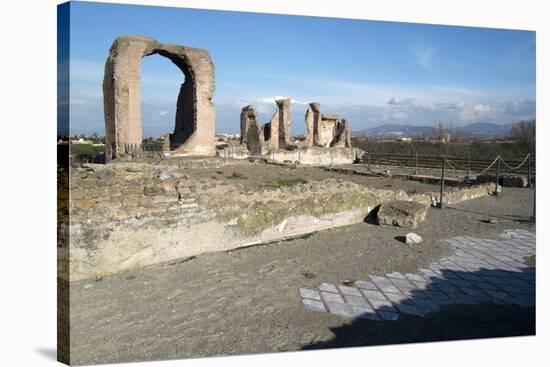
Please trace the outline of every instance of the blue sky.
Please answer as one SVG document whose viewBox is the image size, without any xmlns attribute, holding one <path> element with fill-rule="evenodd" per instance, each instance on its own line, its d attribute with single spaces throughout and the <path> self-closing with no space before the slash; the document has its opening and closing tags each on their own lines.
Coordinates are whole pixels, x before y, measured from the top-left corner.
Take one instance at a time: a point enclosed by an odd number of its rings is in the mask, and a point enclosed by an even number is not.
<svg viewBox="0 0 550 367">
<path fill-rule="evenodd" d="M 259 110 L 261 123 L 267 123 L 275 109 L 274 99 L 278 97 L 292 97 L 292 133 L 299 134 L 305 131 L 304 116 L 308 102 L 320 101 L 322 112 L 338 113 L 349 121 L 353 131 L 389 123 L 435 126 L 440 120 L 445 126 L 456 127 L 473 122 L 490 122 L 506 124 L 535 116 L 535 32 L 343 19 L 199 10 L 163 7 L 72 2 L 70 17 L 70 106 L 71 134 L 104 134 L 102 85 L 104 63 L 111 43 L 119 35 L 134 34 L 151 36 L 160 42 L 185 45 L 209 50 L 216 69 L 216 131 L 221 132 L 238 132 L 240 109 L 251 103 Z M 142 120 L 144 136 L 156 136 L 173 130 L 176 101 L 183 74 L 169 60 L 158 55 L 142 59 Z"/>
</svg>

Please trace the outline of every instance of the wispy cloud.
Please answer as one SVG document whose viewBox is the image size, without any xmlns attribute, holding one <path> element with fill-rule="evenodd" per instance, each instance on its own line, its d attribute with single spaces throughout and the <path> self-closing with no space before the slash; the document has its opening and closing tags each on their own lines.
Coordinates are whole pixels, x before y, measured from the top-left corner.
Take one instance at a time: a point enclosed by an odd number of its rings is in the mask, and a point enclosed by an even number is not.
<svg viewBox="0 0 550 367">
<path fill-rule="evenodd" d="M 387 104 L 390 105 L 408 105 L 413 104 L 416 100 L 416 98 L 410 98 L 400 99 L 396 97 L 392 97 L 388 102 Z"/>
<path fill-rule="evenodd" d="M 433 47 L 431 47 L 424 45 L 416 45 L 414 48 L 414 52 L 416 59 L 417 63 L 423 68 L 428 70 L 432 68 L 432 60 L 435 50 Z"/>
<path fill-rule="evenodd" d="M 101 82 L 103 79 L 104 68 L 104 64 L 99 62 L 79 59 L 70 59 L 70 74 L 71 82 L 77 81 L 82 82 Z"/>
<path fill-rule="evenodd" d="M 462 87 L 457 86 L 431 85 L 430 87 L 438 91 L 440 91 L 454 94 L 458 95 L 473 96 L 482 96 L 486 94 L 487 93 L 481 92 L 483 91 Z"/>
</svg>

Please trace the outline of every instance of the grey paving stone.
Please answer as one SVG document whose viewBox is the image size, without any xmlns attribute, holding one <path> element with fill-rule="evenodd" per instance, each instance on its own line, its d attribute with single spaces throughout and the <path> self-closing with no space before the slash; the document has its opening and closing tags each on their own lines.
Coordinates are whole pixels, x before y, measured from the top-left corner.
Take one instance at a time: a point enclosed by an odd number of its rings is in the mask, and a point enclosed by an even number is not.
<svg viewBox="0 0 550 367">
<path fill-rule="evenodd" d="M 405 289 L 414 289 L 416 288 L 414 284 L 412 284 L 409 280 L 395 279 L 391 281 L 393 282 L 393 284 L 402 290 Z"/>
<path fill-rule="evenodd" d="M 359 290 L 356 288 L 345 286 L 343 286 L 339 285 L 338 288 L 339 288 L 341 293 L 345 295 L 359 296 L 360 297 L 362 296 Z"/>
<path fill-rule="evenodd" d="M 409 298 L 411 298 L 415 295 L 416 291 L 416 289 L 401 289 L 401 293 L 385 293 L 387 296 L 391 294 L 398 295 L 402 294 Z"/>
<path fill-rule="evenodd" d="M 299 289 L 305 308 L 325 312 L 327 307 L 319 300 L 324 299 L 331 313 L 346 316 L 362 317 L 372 320 L 378 319 L 391 320 L 397 319 L 400 315 L 397 311 L 418 316 L 439 310 L 439 305 L 450 304 L 473 304 L 485 302 L 516 304 L 522 306 L 533 306 L 535 302 L 535 280 L 536 268 L 527 266 L 523 262 L 525 257 L 534 254 L 536 249 L 535 236 L 527 231 L 519 230 L 506 232 L 510 239 L 495 240 L 461 236 L 442 241 L 456 247 L 453 255 L 443 257 L 426 268 L 419 269 L 419 274 L 392 272 L 385 276 L 370 276 L 370 281 L 355 281 L 356 288 L 323 283 L 320 287 L 321 294 L 315 290 L 304 288 Z"/>
<path fill-rule="evenodd" d="M 423 314 L 417 307 L 413 305 L 403 304 L 396 304 L 395 307 L 396 308 L 401 312 L 407 314 L 418 316 L 423 316 Z"/>
<path fill-rule="evenodd" d="M 408 279 L 412 281 L 423 282 L 427 281 L 425 279 L 425 278 L 418 274 L 405 273 L 405 277 Z"/>
<path fill-rule="evenodd" d="M 505 293 L 500 291 L 484 290 L 485 294 L 486 293 L 493 298 L 501 300 L 505 299 L 508 295 Z"/>
<path fill-rule="evenodd" d="M 455 303 L 453 300 L 447 297 L 448 298 L 431 298 L 430 300 L 434 303 L 439 306 L 443 305 L 447 305 Z"/>
<path fill-rule="evenodd" d="M 482 303 L 485 301 L 489 301 L 489 300 L 483 297 L 469 296 L 463 294 L 453 299 L 453 304 L 463 304 L 470 305 Z"/>
<path fill-rule="evenodd" d="M 300 288 L 299 290 L 301 297 L 311 299 L 317 300 L 321 300 L 320 293 L 315 290 Z"/>
<path fill-rule="evenodd" d="M 490 283 L 483 281 L 477 282 L 479 281 L 473 281 L 473 280 L 469 282 L 475 287 L 473 288 L 486 289 L 492 291 L 496 291 L 499 289 Z"/>
<path fill-rule="evenodd" d="M 394 321 L 398 319 L 399 318 L 399 314 L 398 313 L 384 310 L 378 310 L 377 313 L 380 317 L 381 319 L 385 320 Z"/>
<path fill-rule="evenodd" d="M 416 287 L 416 288 L 420 290 L 424 290 L 428 288 L 430 283 L 431 282 L 425 281 L 418 281 L 412 280 L 412 282 Z"/>
<path fill-rule="evenodd" d="M 332 313 L 338 315 L 351 317 L 353 314 L 350 308 L 347 304 L 331 302 L 327 302 L 327 305 L 330 313 Z"/>
<path fill-rule="evenodd" d="M 459 287 L 473 287 L 473 286 L 470 282 L 460 279 L 449 279 L 449 282 L 453 285 Z"/>
<path fill-rule="evenodd" d="M 363 314 L 369 313 L 371 314 L 375 314 L 373 309 L 369 307 L 364 307 L 360 306 L 350 305 L 349 308 L 351 313 L 353 317 L 359 317 Z"/>
<path fill-rule="evenodd" d="M 414 303 L 423 314 L 426 314 L 431 312 L 435 312 L 439 310 L 439 306 L 435 303 L 427 299 L 414 299 Z"/>
<path fill-rule="evenodd" d="M 327 311 L 323 303 L 319 301 L 308 299 L 302 299 L 302 302 L 306 309 L 314 311 L 318 311 L 325 312 Z"/>
<path fill-rule="evenodd" d="M 379 276 L 370 275 L 370 280 L 376 284 L 380 283 L 384 284 L 391 283 L 388 278 Z"/>
<path fill-rule="evenodd" d="M 370 307 L 366 299 L 361 296 L 358 296 L 344 295 L 344 297 L 348 304 L 356 306 Z"/>
<path fill-rule="evenodd" d="M 390 281 L 386 279 L 386 281 L 374 281 L 374 282 L 379 289 L 385 293 L 401 293 L 398 288 L 393 285 Z"/>
<path fill-rule="evenodd" d="M 364 312 L 353 310 L 354 306 L 352 306 L 352 312 L 355 312 L 355 317 L 356 317 L 369 320 L 378 321 L 380 320 L 380 317 L 372 310 Z"/>
<path fill-rule="evenodd" d="M 462 279 L 457 275 L 456 271 L 452 270 L 446 270 L 442 272 L 442 274 L 445 279 L 452 280 L 456 279 L 457 280 Z"/>
<path fill-rule="evenodd" d="M 471 282 L 472 281 L 481 281 L 483 280 L 479 277 L 473 274 L 469 273 L 462 273 L 458 274 L 461 278 Z"/>
<path fill-rule="evenodd" d="M 386 298 L 382 292 L 364 289 L 361 290 L 361 291 L 364 295 L 366 298 L 371 299 L 386 300 Z"/>
<path fill-rule="evenodd" d="M 378 310 L 379 309 L 393 310 L 393 307 L 391 302 L 387 300 L 368 299 L 369 303 L 371 304 L 373 308 Z"/>
<path fill-rule="evenodd" d="M 416 291 L 412 292 L 412 297 L 415 298 L 428 298 L 428 296 L 424 291 L 420 290 L 414 290 Z"/>
<path fill-rule="evenodd" d="M 394 272 L 386 274 L 386 277 L 396 279 L 407 279 L 404 277 L 406 276 L 399 272 Z"/>
<path fill-rule="evenodd" d="M 424 278 L 429 281 L 434 281 L 432 280 L 440 278 L 442 277 L 440 273 L 434 272 L 433 270 L 429 269 L 420 269 L 420 270 L 423 274 Z"/>
<path fill-rule="evenodd" d="M 515 304 L 524 307 L 530 307 L 535 305 L 535 301 L 533 300 L 520 297 L 508 297 L 505 301 L 505 302 L 511 304 Z"/>
<path fill-rule="evenodd" d="M 388 299 L 394 304 L 403 303 L 407 304 L 411 304 L 412 302 L 411 298 L 407 297 L 406 295 L 392 294 L 387 294 Z"/>
<path fill-rule="evenodd" d="M 336 286 L 332 284 L 324 283 L 322 283 L 319 287 L 320 290 L 323 291 L 327 292 L 338 293 L 338 290 Z"/>
<path fill-rule="evenodd" d="M 341 295 L 327 292 L 321 292 L 321 294 L 323 298 L 327 303 L 331 302 L 332 303 L 344 303 L 344 300 Z"/>
<path fill-rule="evenodd" d="M 378 289 L 375 285 L 375 284 L 369 281 L 356 281 L 355 284 L 358 287 L 362 289 L 374 290 L 378 290 Z"/>
<path fill-rule="evenodd" d="M 469 296 L 475 296 L 473 297 L 480 296 L 482 293 L 483 292 L 479 289 L 467 287 L 459 287 L 460 291 L 464 293 Z"/>
</svg>

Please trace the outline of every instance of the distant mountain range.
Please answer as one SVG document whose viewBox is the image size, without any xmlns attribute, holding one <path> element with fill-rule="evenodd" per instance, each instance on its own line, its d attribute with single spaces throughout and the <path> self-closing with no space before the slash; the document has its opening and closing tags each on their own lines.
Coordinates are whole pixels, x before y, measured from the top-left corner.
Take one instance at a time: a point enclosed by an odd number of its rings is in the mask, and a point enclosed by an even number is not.
<svg viewBox="0 0 550 367">
<path fill-rule="evenodd" d="M 355 135 L 374 136 L 384 138 L 411 137 L 436 136 L 438 131 L 437 127 L 427 126 L 401 125 L 395 124 L 387 124 L 355 132 Z M 444 129 L 445 132 L 449 132 L 452 135 L 459 135 L 462 137 L 472 137 L 484 139 L 489 139 L 504 138 L 509 136 L 513 124 L 499 125 L 494 123 L 480 122 L 476 122 L 464 126 L 451 129 Z"/>
</svg>

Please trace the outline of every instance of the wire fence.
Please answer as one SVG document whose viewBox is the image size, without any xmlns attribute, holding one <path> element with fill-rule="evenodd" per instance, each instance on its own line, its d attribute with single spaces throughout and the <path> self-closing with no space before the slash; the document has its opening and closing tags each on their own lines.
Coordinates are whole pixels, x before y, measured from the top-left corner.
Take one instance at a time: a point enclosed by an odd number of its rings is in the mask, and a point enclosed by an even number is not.
<svg viewBox="0 0 550 367">
<path fill-rule="evenodd" d="M 457 176 L 462 178 L 462 182 L 473 182 L 482 183 L 494 183 L 493 196 L 498 197 L 502 192 L 502 187 L 508 186 L 517 187 L 532 187 L 535 191 L 535 182 L 536 166 L 535 157 L 529 154 L 522 158 L 505 160 L 499 155 L 492 160 L 472 160 L 470 156 L 466 157 L 451 157 L 419 156 L 418 153 L 412 155 L 372 154 L 366 153 L 359 159 L 359 163 L 366 164 L 369 170 L 375 165 L 414 168 L 414 174 L 418 175 L 421 169 L 427 169 L 432 173 L 440 170 L 441 174 L 440 183 L 440 194 L 437 207 L 445 209 L 445 184 L 450 176 L 449 170 Z M 533 214 L 529 220 L 535 221 L 536 199 L 533 199 Z"/>
<path fill-rule="evenodd" d="M 400 154 L 370 153 L 366 153 L 360 158 L 359 163 L 370 165 L 382 165 L 409 168 L 419 171 L 422 169 L 440 169 L 442 156 L 434 156 L 420 155 L 417 153 L 409 155 Z M 476 159 L 469 156 L 465 157 L 445 156 L 446 159 L 453 162 L 455 166 L 468 173 L 481 172 L 494 162 L 496 158 L 491 160 L 485 159 Z M 503 164 L 515 173 L 528 175 L 529 169 L 526 160 L 530 160 L 531 166 L 531 173 L 534 177 L 536 173 L 535 166 L 536 166 L 535 157 L 532 153 L 518 159 L 505 160 Z"/>
</svg>

